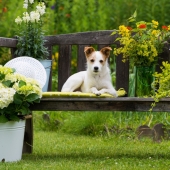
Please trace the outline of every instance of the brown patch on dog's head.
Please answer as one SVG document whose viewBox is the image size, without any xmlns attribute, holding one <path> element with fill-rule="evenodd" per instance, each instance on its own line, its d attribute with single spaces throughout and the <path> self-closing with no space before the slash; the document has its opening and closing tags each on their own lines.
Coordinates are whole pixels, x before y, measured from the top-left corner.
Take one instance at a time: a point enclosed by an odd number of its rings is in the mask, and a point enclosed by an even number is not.
<svg viewBox="0 0 170 170">
<path fill-rule="evenodd" d="M 100 50 L 100 52 L 104 55 L 105 55 L 107 59 L 110 55 L 110 51 L 113 49 L 110 47 L 105 47 Z"/>
<path fill-rule="evenodd" d="M 88 56 L 90 55 L 96 50 L 92 47 L 85 47 L 84 50 L 86 57 L 90 57 Z"/>
</svg>

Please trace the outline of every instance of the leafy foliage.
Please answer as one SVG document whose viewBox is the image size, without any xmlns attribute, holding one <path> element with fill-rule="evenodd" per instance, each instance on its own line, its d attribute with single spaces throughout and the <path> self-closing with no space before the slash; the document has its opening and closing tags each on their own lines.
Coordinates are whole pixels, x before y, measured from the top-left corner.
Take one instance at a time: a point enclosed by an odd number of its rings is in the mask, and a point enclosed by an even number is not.
<svg viewBox="0 0 170 170">
<path fill-rule="evenodd" d="M 169 84 L 170 80 L 170 63 L 166 62 L 162 62 L 162 64 L 161 68 L 162 72 L 160 73 L 156 72 L 153 74 L 154 78 L 154 82 L 152 84 L 154 91 L 155 91 L 153 97 L 155 101 L 156 102 L 152 104 L 152 108 L 150 109 L 151 111 L 156 104 L 157 101 L 158 103 L 160 99 L 166 97 L 170 97 L 170 82 Z"/>
</svg>

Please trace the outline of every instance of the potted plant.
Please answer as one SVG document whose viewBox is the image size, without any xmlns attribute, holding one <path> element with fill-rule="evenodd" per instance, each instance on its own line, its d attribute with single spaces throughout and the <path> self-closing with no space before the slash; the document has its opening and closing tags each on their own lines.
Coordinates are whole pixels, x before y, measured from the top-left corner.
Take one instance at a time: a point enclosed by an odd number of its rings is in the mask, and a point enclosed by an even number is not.
<svg viewBox="0 0 170 170">
<path fill-rule="evenodd" d="M 158 60 L 159 55 L 163 50 L 164 44 L 169 42 L 165 41 L 169 38 L 170 32 L 170 26 L 164 26 L 163 25 L 161 29 L 158 28 L 159 23 L 157 21 L 153 20 L 151 22 L 147 22 L 143 21 L 136 22 L 136 18 L 137 14 L 136 11 L 128 20 L 128 26 L 122 25 L 119 26 L 119 30 L 115 30 L 112 34 L 118 33 L 119 37 L 115 40 L 121 44 L 116 48 L 114 48 L 114 52 L 115 56 L 122 54 L 123 62 L 130 61 L 130 64 L 136 68 L 136 95 L 138 96 L 142 96 L 149 95 L 151 90 L 151 84 L 153 80 L 153 79 L 152 75 L 154 71 L 154 67 Z"/>
<path fill-rule="evenodd" d="M 21 159 L 23 142 L 25 125 L 24 116 L 30 114 L 31 112 L 29 108 L 31 104 L 39 102 L 42 95 L 42 91 L 38 81 L 34 80 L 36 79 L 28 78 L 18 73 L 16 73 L 14 69 L 0 65 L 0 140 L 0 162 L 1 160 L 8 161 L 17 161 Z"/>
<path fill-rule="evenodd" d="M 45 13 L 46 7 L 44 2 L 39 2 L 37 6 L 36 4 L 36 8 L 34 11 L 33 8 L 35 7 L 34 0 L 24 0 L 23 8 L 26 10 L 23 14 L 22 17 L 18 16 L 15 20 L 15 21 L 18 26 L 18 32 L 17 30 L 18 35 L 16 36 L 18 40 L 17 46 L 17 50 L 15 51 L 15 55 L 18 56 L 27 56 L 32 57 L 40 61 L 45 68 L 47 73 L 47 76 L 49 77 L 51 68 L 51 60 L 47 60 L 47 56 L 49 55 L 48 49 L 44 46 L 46 41 L 44 38 L 44 33 L 42 28 L 43 24 L 43 17 Z M 44 87 L 43 86 L 43 91 L 47 91 L 49 78 L 48 78 L 47 77 L 47 81 Z"/>
</svg>

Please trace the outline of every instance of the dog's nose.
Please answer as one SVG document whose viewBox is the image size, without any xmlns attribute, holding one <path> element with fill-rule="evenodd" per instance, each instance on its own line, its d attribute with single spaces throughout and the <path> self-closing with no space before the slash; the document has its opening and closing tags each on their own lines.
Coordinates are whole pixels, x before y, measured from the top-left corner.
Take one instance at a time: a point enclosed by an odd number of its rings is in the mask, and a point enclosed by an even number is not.
<svg viewBox="0 0 170 170">
<path fill-rule="evenodd" d="M 96 67 L 98 66 L 94 67 L 94 71 L 98 71 L 98 67 Z"/>
</svg>

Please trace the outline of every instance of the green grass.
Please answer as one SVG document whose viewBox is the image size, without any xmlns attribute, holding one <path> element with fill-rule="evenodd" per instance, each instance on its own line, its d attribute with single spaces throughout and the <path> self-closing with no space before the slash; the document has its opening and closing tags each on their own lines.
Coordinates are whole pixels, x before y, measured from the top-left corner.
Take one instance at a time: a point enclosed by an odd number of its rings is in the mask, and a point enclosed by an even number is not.
<svg viewBox="0 0 170 170">
<path fill-rule="evenodd" d="M 162 170 L 162 169 L 166 170 L 170 169 L 170 161 L 169 163 L 170 155 L 170 141 L 164 141 L 161 143 L 153 143 L 150 139 L 146 139 L 142 141 L 140 141 L 135 138 L 130 138 L 123 136 L 116 137 L 112 135 L 110 138 L 106 137 L 101 137 L 77 136 L 69 134 L 56 132 L 51 132 L 35 131 L 34 136 L 34 143 L 33 154 L 24 154 L 22 160 L 18 162 L 14 163 L 0 163 L 0 170 L 40 170 L 44 170 L 48 169 L 53 170 L 122 170 L 126 169 L 133 170 Z"/>
</svg>

